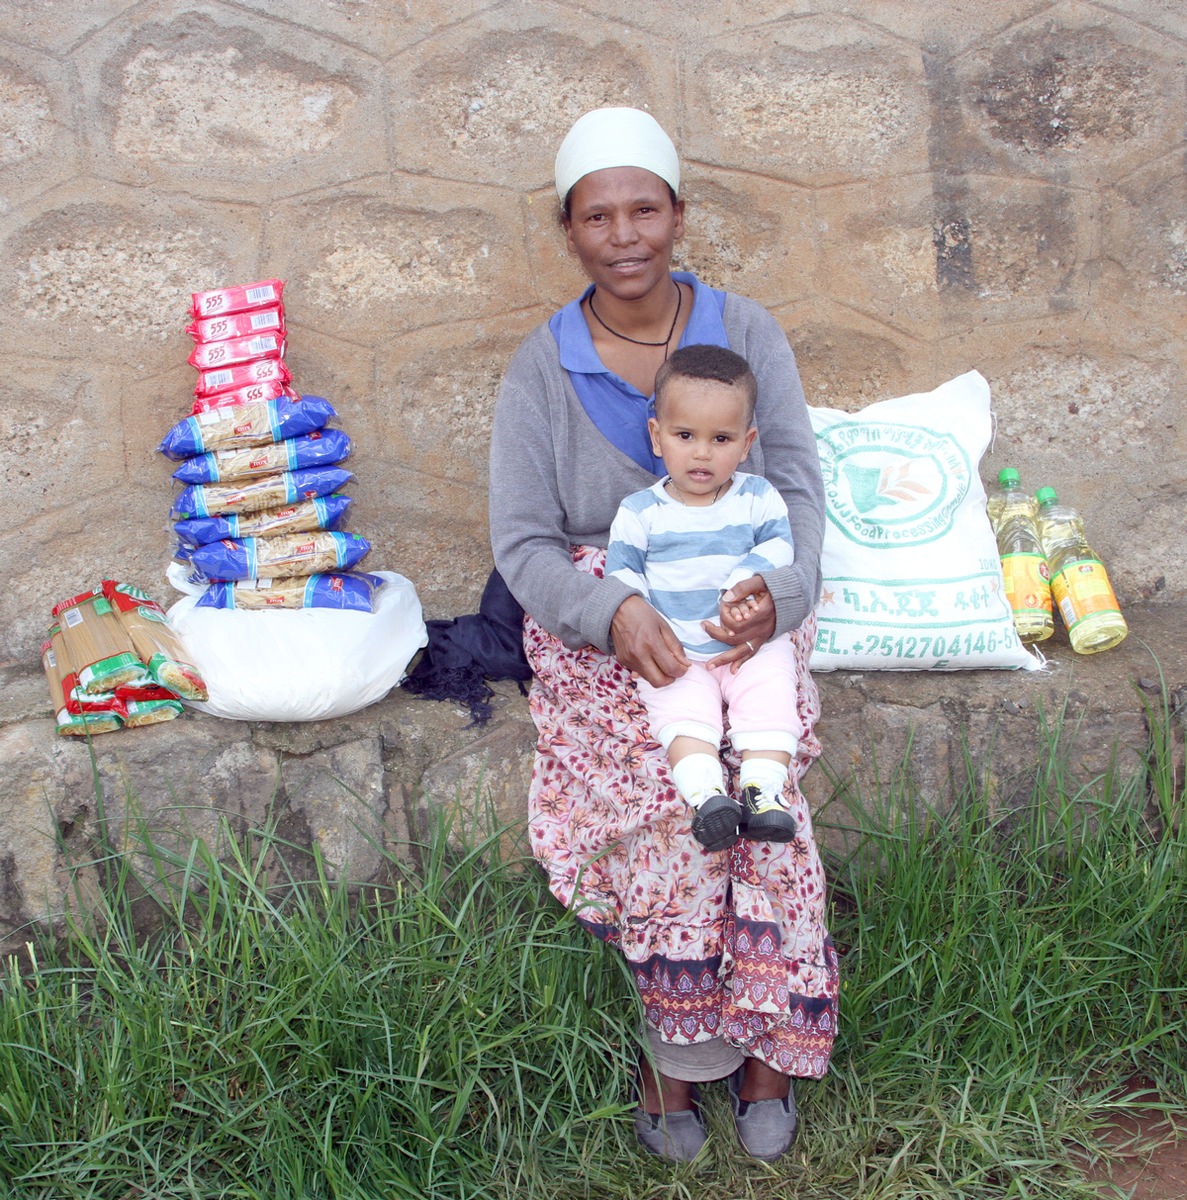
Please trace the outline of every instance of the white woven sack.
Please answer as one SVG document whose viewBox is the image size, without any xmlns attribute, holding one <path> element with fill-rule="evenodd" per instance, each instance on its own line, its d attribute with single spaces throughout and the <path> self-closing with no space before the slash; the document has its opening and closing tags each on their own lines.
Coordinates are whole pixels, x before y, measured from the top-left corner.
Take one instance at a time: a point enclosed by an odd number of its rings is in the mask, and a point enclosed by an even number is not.
<svg viewBox="0 0 1187 1200">
<path fill-rule="evenodd" d="M 810 665 L 813 670 L 1038 669 L 1043 661 L 1020 643 L 1005 594 L 996 543 L 987 515 L 978 465 L 991 437 L 990 394 L 987 380 L 973 370 L 929 392 L 878 402 L 854 414 L 823 408 L 810 408 L 825 483 L 826 523 L 822 557 L 823 593 L 817 609 L 818 633 Z"/>
<path fill-rule="evenodd" d="M 181 637 L 193 663 L 209 687 L 209 700 L 191 706 L 219 717 L 246 720 L 311 721 L 347 715 L 377 701 L 405 677 L 407 665 L 428 639 L 420 602 L 412 582 L 393 572 L 374 572 L 386 581 L 374 594 L 374 612 L 365 613 L 318 608 L 254 611 L 197 608 L 195 596 L 186 596 L 168 609 L 168 621 Z"/>
</svg>

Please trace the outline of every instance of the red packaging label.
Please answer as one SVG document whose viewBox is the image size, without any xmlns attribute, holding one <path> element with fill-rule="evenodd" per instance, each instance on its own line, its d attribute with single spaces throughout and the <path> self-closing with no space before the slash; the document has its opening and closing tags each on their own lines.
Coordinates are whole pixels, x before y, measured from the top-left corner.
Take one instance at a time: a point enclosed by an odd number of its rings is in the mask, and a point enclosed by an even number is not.
<svg viewBox="0 0 1187 1200">
<path fill-rule="evenodd" d="M 281 337 L 286 334 L 283 306 L 277 305 L 247 312 L 201 319 L 187 326 L 186 330 L 197 343 L 215 342 L 266 333 L 271 333 Z"/>
<path fill-rule="evenodd" d="M 274 306 L 281 303 L 284 282 L 276 279 L 271 279 L 250 284 L 196 293 L 192 294 L 191 312 L 195 318 L 204 318 Z"/>
<path fill-rule="evenodd" d="M 204 397 L 238 389 L 259 383 L 275 382 L 286 383 L 291 380 L 291 373 L 280 359 L 269 358 L 201 372 L 195 390 L 195 396 Z"/>
<path fill-rule="evenodd" d="M 91 590 L 61 602 L 51 608 L 52 617 L 58 617 L 68 610 L 87 602 L 101 595 L 101 591 Z"/>
<path fill-rule="evenodd" d="M 208 370 L 263 359 L 277 359 L 283 357 L 285 348 L 284 339 L 275 333 L 267 333 L 227 339 L 222 341 L 198 344 L 187 360 L 189 364 L 201 370 Z"/>
<path fill-rule="evenodd" d="M 299 398 L 299 394 L 279 381 L 269 381 L 206 396 L 200 396 L 196 399 L 191 412 L 195 414 L 252 403 L 266 402 L 285 396 L 295 400 Z"/>
</svg>

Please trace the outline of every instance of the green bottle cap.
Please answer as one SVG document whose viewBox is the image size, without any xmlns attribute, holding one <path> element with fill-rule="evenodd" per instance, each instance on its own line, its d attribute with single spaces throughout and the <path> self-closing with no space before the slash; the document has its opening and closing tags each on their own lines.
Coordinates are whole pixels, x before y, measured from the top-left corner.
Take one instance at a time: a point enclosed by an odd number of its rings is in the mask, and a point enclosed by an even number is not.
<svg viewBox="0 0 1187 1200">
<path fill-rule="evenodd" d="M 1020 478 L 1019 473 L 1016 468 L 1005 467 L 1000 470 L 998 480 L 1001 488 L 1008 489 L 1019 486 Z"/>
<path fill-rule="evenodd" d="M 1054 503 L 1058 503 L 1058 497 L 1055 489 L 1048 487 L 1042 487 L 1036 493 L 1036 499 L 1039 504 Z"/>
</svg>

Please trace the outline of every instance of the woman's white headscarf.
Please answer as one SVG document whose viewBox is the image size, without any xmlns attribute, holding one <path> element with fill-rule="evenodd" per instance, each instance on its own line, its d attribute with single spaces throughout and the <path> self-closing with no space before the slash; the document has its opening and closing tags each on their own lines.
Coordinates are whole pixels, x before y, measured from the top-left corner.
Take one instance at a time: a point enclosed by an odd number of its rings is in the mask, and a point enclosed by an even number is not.
<svg viewBox="0 0 1187 1200">
<path fill-rule="evenodd" d="M 679 192 L 680 167 L 676 147 L 654 117 L 644 111 L 627 107 L 607 107 L 588 112 L 577 120 L 564 139 L 556 155 L 555 176 L 557 192 L 563 203 L 571 188 L 584 176 L 595 170 L 628 166 L 649 170 L 667 182 L 675 193 Z"/>
</svg>

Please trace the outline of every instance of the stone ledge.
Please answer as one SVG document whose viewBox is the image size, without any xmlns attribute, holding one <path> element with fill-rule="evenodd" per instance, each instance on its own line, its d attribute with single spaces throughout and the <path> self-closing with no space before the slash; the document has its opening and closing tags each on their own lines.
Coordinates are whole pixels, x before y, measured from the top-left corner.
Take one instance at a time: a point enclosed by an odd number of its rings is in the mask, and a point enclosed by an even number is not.
<svg viewBox="0 0 1187 1200">
<path fill-rule="evenodd" d="M 8 669 L 0 701 L 0 772 L 7 802 L 0 812 L 0 950 L 18 948 L 30 923 L 60 925 L 72 889 L 63 844 L 77 862 L 89 860 L 97 828 L 96 778 L 116 843 L 123 824 L 139 813 L 157 835 L 182 846 L 195 836 L 214 841 L 222 817 L 236 834 L 275 825 L 291 842 L 318 847 L 330 869 L 362 882 L 383 876 L 386 851 L 412 856 L 434 806 L 452 804 L 465 824 L 481 796 L 508 822 L 522 818 L 535 737 L 526 703 L 515 684 L 497 684 L 493 719 L 482 728 L 471 726 L 464 707 L 421 700 L 399 690 L 350 718 L 303 724 L 234 722 L 192 713 L 166 725 L 124 731 L 96 739 L 93 768 L 86 744 L 56 737 L 41 672 Z M 1058 641 L 1047 650 L 1049 669 L 1033 673 L 992 671 L 831 673 L 818 676 L 824 714 L 819 725 L 827 765 L 810 770 L 803 787 L 814 808 L 828 800 L 836 779 L 852 780 L 865 795 L 904 761 L 920 794 L 938 805 L 948 803 L 968 761 L 1004 804 L 1027 792 L 1038 760 L 1042 722 L 1061 725 L 1067 778 L 1085 785 L 1112 768 L 1128 776 L 1140 770 L 1147 742 L 1146 704 L 1160 705 L 1162 681 L 1175 709 L 1180 773 L 1187 688 L 1187 605 L 1158 605 L 1128 610 L 1132 636 L 1116 650 L 1084 659 Z M 85 867 L 74 884 L 82 896 L 100 885 L 94 868 Z"/>
</svg>

